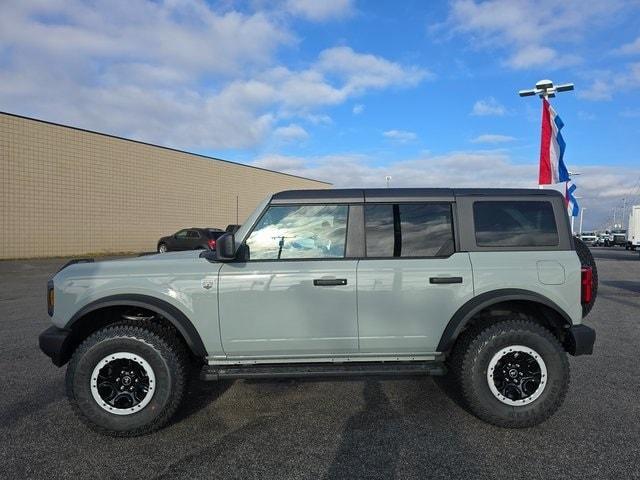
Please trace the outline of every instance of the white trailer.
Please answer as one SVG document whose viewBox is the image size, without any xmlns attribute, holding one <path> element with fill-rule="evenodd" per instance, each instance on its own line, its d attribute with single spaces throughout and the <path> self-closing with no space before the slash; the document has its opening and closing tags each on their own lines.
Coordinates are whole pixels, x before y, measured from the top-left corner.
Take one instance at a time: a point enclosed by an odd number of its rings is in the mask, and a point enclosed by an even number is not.
<svg viewBox="0 0 640 480">
<path fill-rule="evenodd" d="M 636 205 L 631 207 L 627 231 L 627 248 L 634 250 L 640 246 L 640 205 Z"/>
</svg>

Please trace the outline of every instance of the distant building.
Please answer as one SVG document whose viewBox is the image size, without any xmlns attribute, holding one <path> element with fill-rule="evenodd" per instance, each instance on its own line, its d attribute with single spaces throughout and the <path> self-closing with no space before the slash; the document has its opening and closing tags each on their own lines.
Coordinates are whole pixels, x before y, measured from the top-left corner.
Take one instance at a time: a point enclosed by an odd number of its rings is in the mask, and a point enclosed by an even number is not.
<svg viewBox="0 0 640 480">
<path fill-rule="evenodd" d="M 85 130 L 0 112 L 0 259 L 34 257 L 69 256 L 123 252 L 155 251 L 157 239 L 185 227 L 214 227 L 225 228 L 227 224 L 241 223 L 267 193 L 288 189 L 329 188 L 330 184 L 318 181 Z"/>
</svg>

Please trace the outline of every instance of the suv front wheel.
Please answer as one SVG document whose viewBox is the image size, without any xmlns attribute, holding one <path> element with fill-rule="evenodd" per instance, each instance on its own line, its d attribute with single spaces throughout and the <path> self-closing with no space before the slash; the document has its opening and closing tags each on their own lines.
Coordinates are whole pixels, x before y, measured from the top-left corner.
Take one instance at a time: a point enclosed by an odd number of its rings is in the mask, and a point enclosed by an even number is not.
<svg viewBox="0 0 640 480">
<path fill-rule="evenodd" d="M 134 436 L 149 433 L 162 427 L 168 422 L 178 407 L 184 394 L 187 375 L 187 359 L 184 347 L 170 330 L 157 325 L 128 323 L 109 326 L 97 331 L 84 341 L 74 353 L 67 370 L 66 381 L 67 395 L 73 408 L 80 418 L 93 430 L 115 436 Z"/>
<path fill-rule="evenodd" d="M 549 330 L 534 322 L 523 320 L 510 320 L 494 324 L 473 334 L 470 331 L 449 361 L 457 363 L 451 367 L 457 374 L 463 402 L 468 409 L 479 418 L 496 426 L 514 428 L 530 427 L 545 421 L 560 407 L 566 395 L 570 377 L 567 357 L 559 341 Z"/>
</svg>

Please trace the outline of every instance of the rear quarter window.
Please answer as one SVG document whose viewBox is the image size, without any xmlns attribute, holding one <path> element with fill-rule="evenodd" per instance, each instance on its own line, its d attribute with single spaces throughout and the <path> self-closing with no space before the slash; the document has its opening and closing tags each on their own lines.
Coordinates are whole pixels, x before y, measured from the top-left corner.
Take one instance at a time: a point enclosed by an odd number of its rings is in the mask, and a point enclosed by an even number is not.
<svg viewBox="0 0 640 480">
<path fill-rule="evenodd" d="M 533 247 L 556 246 L 560 243 L 552 203 L 547 201 L 476 201 L 473 206 L 474 221 L 476 244 L 482 247 Z"/>
</svg>

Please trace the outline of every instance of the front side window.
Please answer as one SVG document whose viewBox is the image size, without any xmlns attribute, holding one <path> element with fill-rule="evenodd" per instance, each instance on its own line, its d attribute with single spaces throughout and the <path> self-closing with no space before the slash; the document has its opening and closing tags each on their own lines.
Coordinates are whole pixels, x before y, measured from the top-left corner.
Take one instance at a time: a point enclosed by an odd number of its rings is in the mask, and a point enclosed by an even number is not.
<svg viewBox="0 0 640 480">
<path fill-rule="evenodd" d="M 246 243 L 249 249 L 250 260 L 309 259 L 334 258 L 343 258 L 345 254 L 347 215 L 349 206 L 343 205 L 308 205 L 306 206 L 271 206 L 263 216 L 247 239 Z"/>
<path fill-rule="evenodd" d="M 175 234 L 175 237 L 179 239 L 183 239 L 187 238 L 187 230 L 183 230 L 178 232 Z"/>
<path fill-rule="evenodd" d="M 454 251 L 454 246 L 451 208 L 449 204 L 422 203 L 413 204 L 391 204 L 365 205 L 365 214 L 366 253 L 368 257 L 386 258 L 391 257 L 434 257 L 451 255 Z"/>
<path fill-rule="evenodd" d="M 476 242 L 478 246 L 497 247 L 524 247 L 557 246 L 559 242 L 558 233 L 552 204 L 547 201 L 476 201 L 473 207 Z"/>
</svg>

